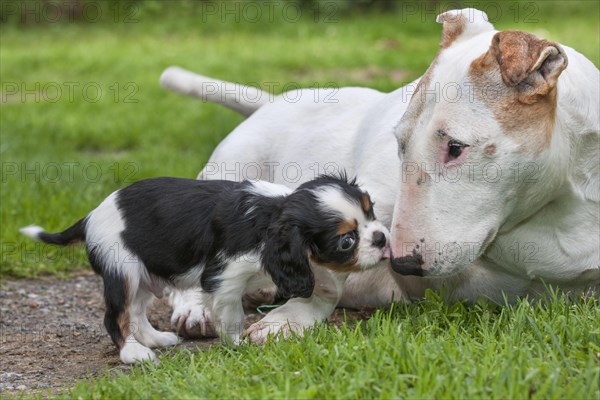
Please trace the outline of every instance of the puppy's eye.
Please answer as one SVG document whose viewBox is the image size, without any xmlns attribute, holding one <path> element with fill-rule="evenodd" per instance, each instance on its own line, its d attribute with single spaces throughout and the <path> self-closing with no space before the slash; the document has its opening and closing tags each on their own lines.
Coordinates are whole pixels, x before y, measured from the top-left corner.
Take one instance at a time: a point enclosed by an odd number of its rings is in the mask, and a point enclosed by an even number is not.
<svg viewBox="0 0 600 400">
<path fill-rule="evenodd" d="M 469 145 L 463 143 L 456 140 L 450 140 L 448 143 L 448 160 L 451 161 L 457 159 L 462 153 L 465 147 L 468 147 Z"/>
<path fill-rule="evenodd" d="M 355 247 L 356 241 L 355 234 L 352 232 L 344 235 L 339 239 L 338 248 L 339 251 L 343 251 L 344 252 L 349 251 Z"/>
</svg>

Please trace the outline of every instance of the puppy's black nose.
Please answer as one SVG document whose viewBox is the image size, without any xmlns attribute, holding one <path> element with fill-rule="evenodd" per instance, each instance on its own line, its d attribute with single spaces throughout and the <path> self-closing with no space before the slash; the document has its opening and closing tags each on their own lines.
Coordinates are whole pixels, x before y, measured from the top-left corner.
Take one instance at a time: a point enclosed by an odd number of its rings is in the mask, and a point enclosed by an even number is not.
<svg viewBox="0 0 600 400">
<path fill-rule="evenodd" d="M 384 233 L 380 231 L 375 231 L 373 234 L 372 242 L 374 246 L 381 248 L 385 247 L 387 243 L 387 240 Z"/>
</svg>

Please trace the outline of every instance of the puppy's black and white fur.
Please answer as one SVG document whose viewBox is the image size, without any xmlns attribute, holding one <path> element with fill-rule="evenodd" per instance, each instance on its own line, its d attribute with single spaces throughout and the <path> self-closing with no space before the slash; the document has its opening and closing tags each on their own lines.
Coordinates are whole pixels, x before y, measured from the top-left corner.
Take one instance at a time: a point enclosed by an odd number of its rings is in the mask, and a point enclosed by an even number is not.
<svg viewBox="0 0 600 400">
<path fill-rule="evenodd" d="M 266 280 L 272 279 L 281 294 L 288 297 L 310 297 L 315 286 L 311 265 L 318 265 L 340 272 L 356 271 L 374 266 L 387 256 L 389 232 L 375 217 L 370 196 L 344 177 L 322 176 L 302 185 L 293 192 L 286 187 L 265 182 L 200 181 L 191 179 L 165 178 L 146 179 L 114 192 L 86 217 L 61 233 L 46 233 L 41 227 L 31 226 L 21 229 L 23 234 L 50 244 L 65 245 L 85 241 L 89 262 L 95 271 L 103 277 L 106 307 L 105 326 L 120 353 L 121 360 L 126 363 L 156 358 L 151 348 L 176 344 L 179 338 L 173 333 L 157 331 L 149 324 L 145 308 L 154 295 L 161 297 L 166 284 L 184 288 L 201 286 L 213 315 L 217 329 L 235 343 L 239 342 L 244 319 L 242 296 L 252 285 L 263 286 Z"/>
</svg>

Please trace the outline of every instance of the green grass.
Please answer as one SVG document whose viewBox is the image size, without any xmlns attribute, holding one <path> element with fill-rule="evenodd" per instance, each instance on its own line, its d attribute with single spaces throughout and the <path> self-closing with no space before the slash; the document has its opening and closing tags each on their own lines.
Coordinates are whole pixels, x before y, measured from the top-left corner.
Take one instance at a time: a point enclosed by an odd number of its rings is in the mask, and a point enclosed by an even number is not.
<svg viewBox="0 0 600 400">
<path fill-rule="evenodd" d="M 546 307 L 523 300 L 513 307 L 483 304 L 467 307 L 460 303 L 449 306 L 433 293 L 429 293 L 425 301 L 418 305 L 409 306 L 395 304 L 390 311 L 379 311 L 370 319 L 355 326 L 338 328 L 322 325 L 307 337 L 278 342 L 269 341 L 264 348 L 248 345 L 233 348 L 214 346 L 210 350 L 180 351 L 171 356 L 163 356 L 160 365 L 147 364 L 133 369 L 130 374 L 112 373 L 91 383 L 79 383 L 69 395 L 76 398 L 294 398 L 428 398 L 591 399 L 599 397 L 600 361 L 600 305 L 597 299 L 590 298 L 574 302 L 560 296 L 554 296 Z"/>
<path fill-rule="evenodd" d="M 31 242 L 18 235 L 18 228 L 34 222 L 52 230 L 63 229 L 91 210 L 106 194 L 132 181 L 159 175 L 194 177 L 219 141 L 243 119 L 232 111 L 168 93 L 157 84 L 163 68 L 175 64 L 213 77 L 245 83 L 256 82 L 266 88 L 269 82 L 278 82 L 277 93 L 290 81 L 307 87 L 327 84 L 368 86 L 387 92 L 421 75 L 434 57 L 440 38 L 440 26 L 433 21 L 434 15 L 407 15 L 402 12 L 359 14 L 340 5 L 340 13 L 317 18 L 309 12 L 293 24 L 276 13 L 273 22 L 264 17 L 258 24 L 206 18 L 189 2 L 177 2 L 174 9 L 152 2 L 135 5 L 134 23 L 112 22 L 110 14 L 96 23 L 18 25 L 13 22 L 0 26 L 0 72 L 2 100 L 0 107 L 1 163 L 0 277 L 34 277 L 45 273 L 64 274 L 88 266 L 81 248 L 60 249 Z M 324 324 L 306 338 L 269 344 L 264 348 L 244 345 L 237 349 L 216 346 L 207 351 L 177 351 L 158 366 L 136 366 L 128 376 L 118 374 L 79 384 L 68 396 L 87 398 L 132 397 L 176 398 L 209 397 L 480 398 L 599 398 L 599 301 L 552 298 L 546 307 L 522 302 L 513 307 L 446 305 L 431 293 L 423 304 L 396 307 L 354 327 L 338 329 Z M 600 66 L 598 2 L 484 3 L 503 6 L 495 22 L 497 29 L 523 29 L 574 47 Z M 44 94 L 53 98 L 56 84 L 64 91 L 56 102 L 43 98 Z M 86 101 L 85 95 L 94 97 L 93 86 L 103 90 L 97 102 Z M 76 85 L 72 99 L 66 85 Z M 92 89 L 84 95 L 81 89 L 86 85 Z M 7 96 L 17 84 L 18 93 Z"/>
</svg>

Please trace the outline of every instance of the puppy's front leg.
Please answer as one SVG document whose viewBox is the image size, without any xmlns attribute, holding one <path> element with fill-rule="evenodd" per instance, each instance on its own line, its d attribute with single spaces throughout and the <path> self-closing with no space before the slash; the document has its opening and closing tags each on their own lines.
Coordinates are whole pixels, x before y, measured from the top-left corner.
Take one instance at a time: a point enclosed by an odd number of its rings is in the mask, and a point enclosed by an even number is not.
<svg viewBox="0 0 600 400">
<path fill-rule="evenodd" d="M 210 307 L 215 320 L 215 326 L 221 337 L 228 339 L 235 345 L 239 344 L 242 332 L 243 332 L 244 314 L 242 298 L 250 280 L 260 269 L 260 265 L 254 261 L 242 259 L 231 262 L 226 268 L 220 277 L 220 282 L 217 288 L 210 296 L 210 301 L 205 301 L 205 304 L 210 303 Z"/>
<path fill-rule="evenodd" d="M 233 345 L 238 345 L 243 331 L 244 313 L 240 294 L 236 299 L 232 296 L 220 296 L 216 295 L 213 299 L 213 305 L 212 309 L 215 316 L 216 316 L 215 321 L 216 328 L 222 339 L 229 340 Z"/>
<path fill-rule="evenodd" d="M 280 307 L 272 311 L 263 319 L 251 325 L 245 334 L 251 342 L 264 343 L 270 335 L 286 338 L 293 333 L 302 335 L 304 331 L 313 327 L 316 323 L 324 321 L 332 314 L 342 294 L 344 285 L 349 273 L 336 273 L 320 267 L 314 267 L 313 272 L 315 276 L 315 288 L 311 297 L 307 298 L 293 298 Z"/>
</svg>

